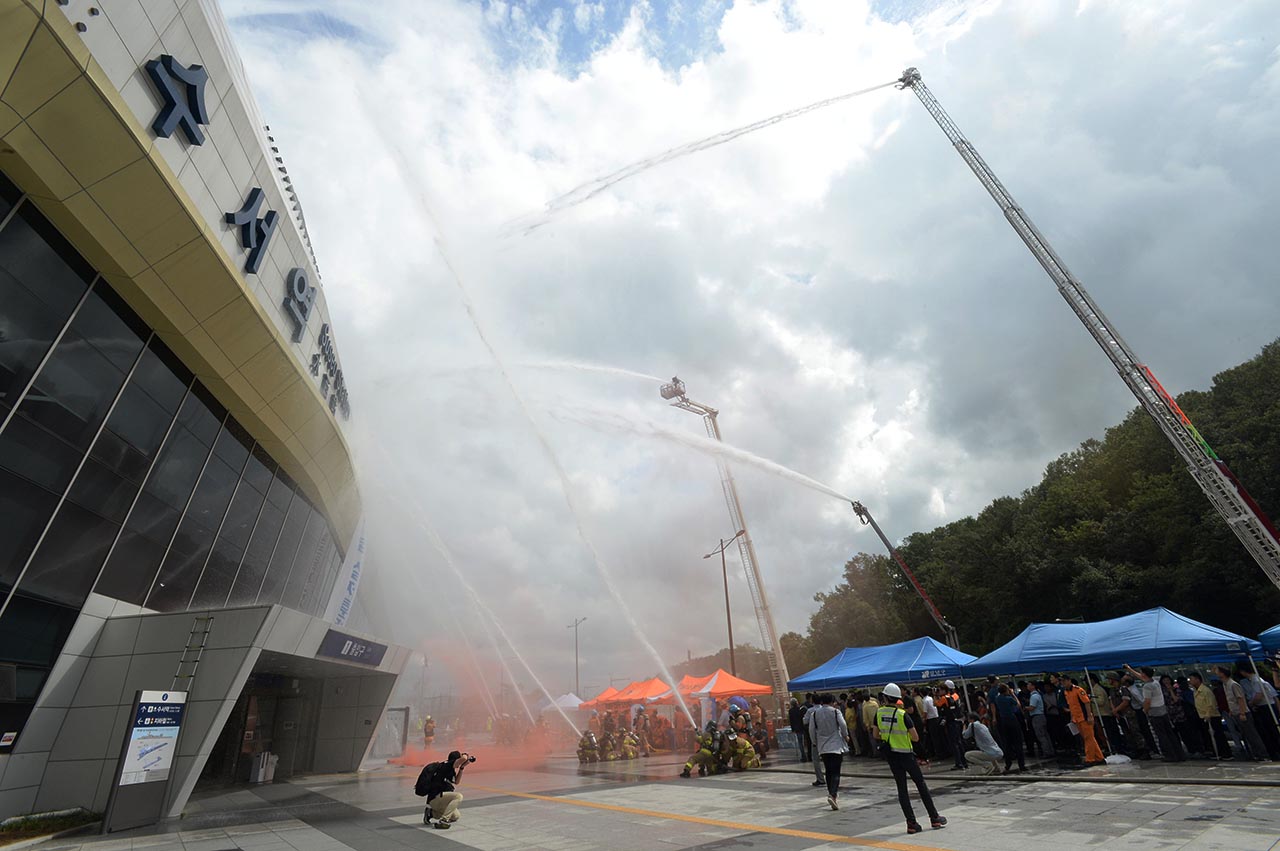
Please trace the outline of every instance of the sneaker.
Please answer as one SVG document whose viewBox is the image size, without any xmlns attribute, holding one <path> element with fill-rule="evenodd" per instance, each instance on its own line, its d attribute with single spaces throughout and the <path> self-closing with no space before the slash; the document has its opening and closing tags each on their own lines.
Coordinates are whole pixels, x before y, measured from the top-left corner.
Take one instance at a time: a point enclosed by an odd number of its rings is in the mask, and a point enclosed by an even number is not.
<svg viewBox="0 0 1280 851">
<path fill-rule="evenodd" d="M 824 781 L 815 780 L 811 785 L 814 787 L 821 787 L 826 785 Z"/>
<path fill-rule="evenodd" d="M 839 809 L 837 800 L 833 795 L 827 795 L 827 801 L 831 809 L 834 811 Z"/>
<path fill-rule="evenodd" d="M 451 828 L 451 823 L 447 821 L 441 820 L 436 820 L 432 826 L 436 829 L 445 830 Z"/>
<path fill-rule="evenodd" d="M 913 822 L 907 822 L 907 834 L 914 834 L 922 832 L 923 828 L 919 823 Z"/>
<path fill-rule="evenodd" d="M 429 811 L 425 812 L 424 811 L 423 822 L 424 825 L 430 825 L 432 818 Z"/>
<path fill-rule="evenodd" d="M 947 824 L 947 819 L 943 816 L 940 815 L 931 819 L 931 829 L 943 829 Z"/>
</svg>

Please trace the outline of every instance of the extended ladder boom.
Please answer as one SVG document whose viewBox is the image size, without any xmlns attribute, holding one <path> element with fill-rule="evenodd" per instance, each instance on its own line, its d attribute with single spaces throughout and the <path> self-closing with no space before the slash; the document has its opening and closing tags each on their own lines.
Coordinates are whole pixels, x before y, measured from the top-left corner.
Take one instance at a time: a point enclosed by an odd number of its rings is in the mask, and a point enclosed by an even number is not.
<svg viewBox="0 0 1280 851">
<path fill-rule="evenodd" d="M 736 540 L 745 573 L 770 670 L 771 684 L 781 712 L 787 704 L 789 675 L 752 539 L 744 518 L 740 500 L 732 474 L 727 462 L 723 457 L 716 457 L 723 492 L 734 529 L 741 531 Z M 683 382 L 674 376 L 671 382 L 661 387 L 661 393 L 672 405 L 702 416 L 708 436 L 718 442 L 723 442 L 718 423 L 718 411 L 710 406 L 689 399 Z"/>
<path fill-rule="evenodd" d="M 930 614 L 943 632 L 947 646 L 958 649 L 958 635 L 956 629 L 947 621 L 898 551 L 883 532 L 874 518 L 861 502 L 853 501 L 851 504 L 856 515 L 864 525 L 870 525 L 912 585 L 925 604 Z"/>
<path fill-rule="evenodd" d="M 1150 369 L 1141 362 L 1072 273 L 927 88 L 916 68 L 908 68 L 899 80 L 899 88 L 911 88 L 1002 211 L 1007 220 L 1051 278 L 1064 299 L 1109 358 L 1122 379 L 1173 446 L 1206 496 L 1274 584 L 1280 587 L 1280 545 L 1273 525 L 1156 379 Z"/>
</svg>

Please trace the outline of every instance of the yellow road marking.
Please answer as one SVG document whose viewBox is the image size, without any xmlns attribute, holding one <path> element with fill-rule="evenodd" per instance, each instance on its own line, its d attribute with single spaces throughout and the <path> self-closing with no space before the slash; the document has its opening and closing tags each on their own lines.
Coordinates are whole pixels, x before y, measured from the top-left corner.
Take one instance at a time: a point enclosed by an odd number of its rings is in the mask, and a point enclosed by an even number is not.
<svg viewBox="0 0 1280 851">
<path fill-rule="evenodd" d="M 936 847 L 902 843 L 886 840 L 875 840 L 796 829 L 735 822 L 667 812 L 642 809 L 565 797 L 549 796 L 468 784 L 470 788 L 494 794 L 628 814 L 679 821 L 746 832 L 757 832 L 865 847 L 888 849 L 892 851 L 947 851 Z"/>
</svg>

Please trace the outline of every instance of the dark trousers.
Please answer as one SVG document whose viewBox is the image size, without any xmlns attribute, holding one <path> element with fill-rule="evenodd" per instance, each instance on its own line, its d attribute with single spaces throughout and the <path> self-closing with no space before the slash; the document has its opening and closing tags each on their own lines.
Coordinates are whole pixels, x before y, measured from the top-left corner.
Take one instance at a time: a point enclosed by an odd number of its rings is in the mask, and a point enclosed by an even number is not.
<svg viewBox="0 0 1280 851">
<path fill-rule="evenodd" d="M 833 798 L 838 796 L 843 755 L 839 753 L 823 753 L 821 757 L 828 793 Z"/>
<path fill-rule="evenodd" d="M 925 721 L 928 732 L 928 741 L 930 756 L 935 759 L 949 755 L 949 749 L 941 719 L 936 717 Z"/>
<path fill-rule="evenodd" d="M 1277 728 L 1276 720 L 1266 705 L 1259 707 L 1250 707 L 1250 712 L 1259 735 L 1266 749 L 1268 756 L 1273 760 L 1280 760 L 1280 732 Z"/>
<path fill-rule="evenodd" d="M 1175 725 L 1175 729 L 1180 736 L 1188 752 L 1192 754 L 1199 754 L 1210 749 L 1210 745 L 1203 741 L 1202 732 L 1203 726 L 1194 715 L 1190 715 L 1181 722 Z"/>
<path fill-rule="evenodd" d="M 961 738 L 962 728 L 959 719 L 951 719 L 946 724 L 946 732 L 951 752 L 954 757 L 954 763 L 957 768 L 967 768 L 968 765 L 964 755 L 965 753 L 961 743 Z"/>
<path fill-rule="evenodd" d="M 906 782 L 908 774 L 913 781 L 923 804 L 931 819 L 938 818 L 938 813 L 914 754 L 891 752 L 888 761 L 897 787 L 899 804 L 909 825 L 916 822 Z"/>
<path fill-rule="evenodd" d="M 1203 719 L 1204 735 L 1206 743 L 1212 741 L 1216 747 L 1217 758 L 1232 758 L 1232 751 L 1225 732 L 1221 717 Z"/>
<path fill-rule="evenodd" d="M 801 749 L 801 757 L 803 761 L 810 761 L 813 756 L 812 749 L 813 751 L 811 736 L 806 727 L 802 732 L 800 739 Z"/>
<path fill-rule="evenodd" d="M 1003 733 L 1005 761 L 1005 769 L 1009 770 L 1015 758 L 1021 770 L 1026 769 L 1023 747 L 1023 739 L 1020 727 L 1015 720 L 1007 722 L 1002 722 L 998 725 Z"/>
<path fill-rule="evenodd" d="M 1149 717 L 1141 710 L 1134 708 L 1134 717 L 1136 717 L 1138 729 L 1146 744 L 1148 752 L 1153 752 L 1157 751 L 1157 745 L 1150 721 Z"/>
<path fill-rule="evenodd" d="M 1110 749 L 1111 753 L 1128 754 L 1124 736 L 1117 718 L 1113 716 L 1101 716 L 1101 720 Z"/>
<path fill-rule="evenodd" d="M 1181 743 L 1168 716 L 1164 715 L 1150 715 L 1148 719 L 1159 743 L 1162 755 L 1166 761 L 1184 761 L 1186 756 Z"/>
</svg>

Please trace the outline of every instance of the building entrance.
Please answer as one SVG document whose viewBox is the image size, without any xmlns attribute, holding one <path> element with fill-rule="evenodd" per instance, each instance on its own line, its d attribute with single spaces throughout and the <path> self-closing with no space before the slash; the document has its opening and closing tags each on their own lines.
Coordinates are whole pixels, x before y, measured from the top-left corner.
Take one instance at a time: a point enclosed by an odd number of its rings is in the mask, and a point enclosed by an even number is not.
<svg viewBox="0 0 1280 851">
<path fill-rule="evenodd" d="M 295 775 L 312 771 L 322 680 L 255 671 L 250 677 L 219 737 L 201 775 L 200 786 L 222 786 L 258 782 L 261 778 L 255 774 L 264 760 L 275 758 L 274 779 L 283 780 Z"/>
</svg>

